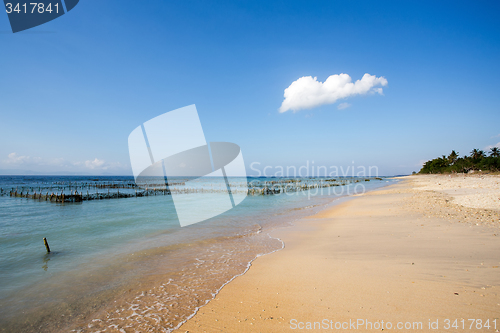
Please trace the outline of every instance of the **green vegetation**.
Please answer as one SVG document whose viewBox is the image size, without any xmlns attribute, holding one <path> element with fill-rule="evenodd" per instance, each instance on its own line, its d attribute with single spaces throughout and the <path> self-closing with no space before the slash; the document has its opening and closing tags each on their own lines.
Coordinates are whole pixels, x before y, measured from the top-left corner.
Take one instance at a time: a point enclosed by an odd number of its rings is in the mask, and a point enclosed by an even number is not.
<svg viewBox="0 0 500 333">
<path fill-rule="evenodd" d="M 458 153 L 453 150 L 448 156 L 443 155 L 443 156 L 426 162 L 418 173 L 423 174 L 448 173 L 467 173 L 473 170 L 476 171 L 500 171 L 500 149 L 494 146 L 490 151 L 488 157 L 484 151 L 476 149 L 473 149 L 469 156 L 459 157 Z"/>
</svg>

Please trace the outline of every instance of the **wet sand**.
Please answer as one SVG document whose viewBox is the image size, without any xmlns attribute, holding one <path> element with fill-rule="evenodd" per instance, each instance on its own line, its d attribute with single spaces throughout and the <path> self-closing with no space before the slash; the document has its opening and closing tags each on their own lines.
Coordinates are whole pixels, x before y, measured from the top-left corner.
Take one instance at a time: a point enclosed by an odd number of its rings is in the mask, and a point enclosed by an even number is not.
<svg viewBox="0 0 500 333">
<path fill-rule="evenodd" d="M 398 325 L 412 327 L 407 332 L 446 331 L 448 324 L 453 331 L 479 331 L 475 328 L 489 323 L 490 329 L 482 327 L 482 331 L 497 332 L 500 328 L 500 212 L 494 204 L 480 209 L 477 204 L 466 207 L 459 204 L 452 192 L 440 192 L 424 186 L 449 176 L 412 176 L 395 185 L 359 196 L 309 218 L 300 220 L 295 226 L 273 231 L 272 236 L 282 239 L 286 245 L 283 250 L 258 258 L 247 272 L 224 287 L 220 293 L 177 331 L 182 332 L 282 332 L 302 330 L 331 331 L 341 327 L 366 331 L 394 328 Z M 500 178 L 482 179 L 482 183 L 491 185 Z M 466 195 L 468 190 L 461 185 L 460 195 Z M 447 190 L 453 190 L 454 185 L 450 182 Z"/>
</svg>

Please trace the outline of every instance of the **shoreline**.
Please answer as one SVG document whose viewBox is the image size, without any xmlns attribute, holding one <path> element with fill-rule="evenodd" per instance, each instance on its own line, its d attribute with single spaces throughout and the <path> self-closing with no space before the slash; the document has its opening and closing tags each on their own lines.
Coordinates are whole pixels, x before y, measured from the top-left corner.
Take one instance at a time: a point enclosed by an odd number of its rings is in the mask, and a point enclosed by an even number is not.
<svg viewBox="0 0 500 333">
<path fill-rule="evenodd" d="M 274 236 L 270 234 L 277 230 L 293 227 L 295 222 L 296 223 L 302 219 L 298 219 L 290 222 L 290 224 L 277 227 L 267 233 L 268 239 L 280 241 L 282 245 L 281 248 L 276 249 L 270 252 L 258 254 L 252 259 L 248 263 L 245 270 L 241 273 L 233 276 L 232 278 L 225 282 L 213 293 L 212 298 L 205 301 L 205 303 L 198 307 L 196 309 L 193 313 L 184 320 L 178 324 L 175 328 L 172 329 L 172 333 L 183 328 L 181 327 L 188 322 L 194 317 L 195 317 L 200 310 L 216 298 L 224 287 L 231 283 L 235 279 L 245 275 L 252 266 L 252 265 L 258 258 L 273 254 L 273 253 L 281 251 L 285 248 L 285 244 L 281 238 Z M 342 202 L 354 199 L 352 196 L 346 196 L 335 199 L 325 210 L 332 209 L 332 206 L 335 206 L 341 203 L 334 203 L 338 200 L 342 200 Z M 312 215 L 311 216 L 321 213 L 323 210 Z M 304 217 L 304 219 L 311 218 L 308 216 Z"/>
<path fill-rule="evenodd" d="M 0 331 L 18 331 L 49 332 L 74 330 L 84 332 L 139 329 L 146 330 L 156 329 L 173 330 L 187 317 L 193 317 L 193 310 L 213 299 L 226 284 L 245 273 L 253 261 L 261 254 L 267 254 L 283 248 L 283 242 L 267 234 L 272 230 L 291 225 L 293 221 L 309 216 L 332 205 L 332 198 L 320 196 L 315 201 L 307 201 L 307 193 L 303 192 L 293 197 L 279 196 L 263 199 L 253 197 L 250 207 L 263 200 L 267 206 L 261 207 L 259 215 L 252 210 L 225 217 L 230 226 L 229 233 L 204 239 L 172 246 L 158 246 L 160 241 L 175 234 L 154 232 L 154 238 L 148 237 L 149 245 L 143 247 L 145 237 L 131 241 L 132 251 L 117 252 L 96 261 L 91 259 L 82 275 L 76 270 L 65 271 L 12 296 L 23 313 L 18 315 L 13 305 L 5 308 L 13 313 L 3 312 L 4 326 Z M 239 215 L 258 222 L 230 223 Z M 214 226 L 208 224 L 203 228 L 215 232 Z M 50 304 L 42 296 L 50 294 Z M 243 228 L 233 236 L 235 228 Z M 31 200 L 26 203 L 38 208 Z M 80 206 L 66 206 L 67 210 Z M 28 302 L 30 306 L 24 307 L 22 302 Z M 40 207 L 53 207 L 42 203 Z M 64 258 L 57 252 L 58 257 L 51 259 Z M 125 249 L 124 245 L 119 245 L 119 249 Z M 64 253 L 56 244 L 55 248 Z M 169 268 L 180 267 L 177 271 Z M 198 226 L 197 231 L 204 229 Z M 66 294 L 66 290 L 74 290 Z M 377 187 L 378 182 L 372 182 Z"/>
<path fill-rule="evenodd" d="M 224 287 L 230 283 L 235 279 L 246 274 L 251 267 L 253 262 L 260 257 L 267 255 L 269 255 L 282 250 L 285 248 L 285 244 L 281 239 L 274 237 L 272 237 L 268 232 L 267 235 L 270 239 L 281 241 L 282 247 L 274 250 L 268 253 L 258 254 L 252 259 L 248 263 L 245 270 L 242 273 L 235 275 L 227 281 L 222 284 L 212 295 L 212 298 L 205 301 L 205 303 L 197 307 L 194 312 L 172 329 L 173 332 L 179 329 L 192 318 L 197 314 L 199 310 L 205 306 L 210 302 L 215 299 L 220 292 Z"/>
<path fill-rule="evenodd" d="M 301 325 L 318 323 L 325 319 L 346 321 L 364 318 L 373 322 L 388 321 L 398 322 L 406 320 L 422 322 L 424 332 L 430 321 L 444 325 L 445 319 L 470 318 L 496 319 L 499 330 L 500 299 L 498 291 L 500 284 L 500 239 L 496 236 L 500 233 L 496 210 L 485 224 L 458 223 L 456 217 L 433 216 L 411 208 L 409 202 L 417 194 L 415 181 L 427 176 L 408 176 L 402 182 L 369 192 L 296 222 L 294 226 L 272 231 L 271 235 L 284 241 L 284 249 L 253 261 L 246 273 L 232 280 L 176 332 L 268 332 L 300 330 Z M 317 326 L 317 330 L 334 329 Z M 427 213 L 435 208 L 428 206 Z"/>
<path fill-rule="evenodd" d="M 340 196 L 327 203 L 319 201 L 314 204 L 292 209 L 290 210 L 294 212 L 320 208 L 316 212 L 310 211 L 301 217 L 292 215 L 292 220 L 269 223 L 266 226 L 265 236 L 262 234 L 269 244 L 273 242 L 279 243 L 279 247 L 269 248 L 263 252 L 256 252 L 253 257 L 245 259 L 242 257 L 238 256 L 245 265 L 232 265 L 230 268 L 231 273 L 220 283 L 217 283 L 211 287 L 210 295 L 194 300 L 198 305 L 187 311 L 188 313 L 184 319 L 176 315 L 174 319 L 181 320 L 173 325 L 165 318 L 158 317 L 156 324 L 144 326 L 145 320 L 136 318 L 132 324 L 129 320 L 127 325 L 115 325 L 113 321 L 123 321 L 124 316 L 127 320 L 146 309 L 150 309 L 156 307 L 158 303 L 158 299 L 140 300 L 144 297 L 148 297 L 164 291 L 164 287 L 170 284 L 174 280 L 170 279 L 165 283 L 165 276 L 161 275 L 147 292 L 143 292 L 130 302 L 119 299 L 114 301 L 122 303 L 117 308 L 116 315 L 113 313 L 103 312 L 104 308 L 97 313 L 92 314 L 85 320 L 76 325 L 68 326 L 82 332 L 98 330 L 106 330 L 106 326 L 117 332 L 121 329 L 161 329 L 166 332 L 173 332 L 178 330 L 212 300 L 214 300 L 223 288 L 235 279 L 245 274 L 250 268 L 255 260 L 261 257 L 278 252 L 284 248 L 284 242 L 278 237 L 270 236 L 275 230 L 286 229 L 294 225 L 294 223 L 338 204 L 337 201 L 341 201 L 352 200 L 352 195 Z M 263 228 L 261 227 L 252 237 L 259 236 Z M 258 247 L 255 243 L 252 247 L 254 252 Z M 185 307 L 179 302 L 174 302 L 180 307 Z M 130 309 L 125 308 L 127 304 L 131 305 Z M 131 303 L 145 303 L 140 305 Z M 166 304 L 162 304 L 161 308 L 165 307 Z M 324 200 L 327 198 L 321 198 L 318 200 Z M 162 315 L 155 313 L 154 316 Z M 383 188 L 388 185 L 382 185 Z M 241 236 L 235 236 L 237 239 Z"/>
</svg>

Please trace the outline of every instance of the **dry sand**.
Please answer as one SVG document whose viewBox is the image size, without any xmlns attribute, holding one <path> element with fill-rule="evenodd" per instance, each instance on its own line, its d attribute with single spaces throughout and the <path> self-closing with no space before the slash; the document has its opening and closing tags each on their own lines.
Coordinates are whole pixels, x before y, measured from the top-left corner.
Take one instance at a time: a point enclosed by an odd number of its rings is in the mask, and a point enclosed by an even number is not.
<svg viewBox="0 0 500 333">
<path fill-rule="evenodd" d="M 421 191 L 433 191 L 453 197 L 453 203 L 470 208 L 478 208 L 500 210 L 500 177 L 492 175 L 473 175 L 454 174 L 452 175 L 429 175 L 412 177 L 415 188 Z"/>
<path fill-rule="evenodd" d="M 498 195 L 498 178 L 457 179 L 455 186 L 448 176 L 411 176 L 398 184 L 354 198 L 310 218 L 299 221 L 295 226 L 274 231 L 271 235 L 284 241 L 286 249 L 256 259 L 246 274 L 237 278 L 222 289 L 216 298 L 200 309 L 196 315 L 180 328 L 177 332 L 299 332 L 302 324 L 305 331 L 336 331 L 335 324 L 353 329 L 352 323 L 362 323 L 357 330 L 363 332 L 387 329 L 389 321 L 394 331 L 397 325 L 407 325 L 418 329 L 403 329 L 398 331 L 415 332 L 478 331 L 479 321 L 484 325 L 489 320 L 490 329 L 482 328 L 483 332 L 498 332 L 500 328 L 500 224 L 498 210 L 483 209 L 474 196 L 484 189 L 493 189 L 492 195 Z M 451 326 L 456 318 L 460 329 L 446 329 L 448 319 Z M 457 197 L 452 197 L 458 183 L 461 187 Z M 494 208 L 494 200 L 487 199 L 488 208 Z M 455 202 L 467 202 L 471 208 L 460 206 Z M 435 326 L 437 321 L 438 329 L 429 329 L 429 321 Z M 466 183 L 476 186 L 468 192 Z M 314 321 L 317 329 L 306 329 L 308 324 L 314 327 Z M 472 200 L 458 200 L 459 195 Z"/>
</svg>

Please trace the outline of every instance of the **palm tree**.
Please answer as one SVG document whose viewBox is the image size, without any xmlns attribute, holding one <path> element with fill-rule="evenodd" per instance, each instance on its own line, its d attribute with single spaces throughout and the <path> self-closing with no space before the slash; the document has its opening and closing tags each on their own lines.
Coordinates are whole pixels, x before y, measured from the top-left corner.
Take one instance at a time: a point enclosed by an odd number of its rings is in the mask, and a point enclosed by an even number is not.
<svg viewBox="0 0 500 333">
<path fill-rule="evenodd" d="M 490 149 L 490 156 L 493 157 L 499 157 L 500 155 L 500 151 L 498 147 L 494 147 Z"/>
<path fill-rule="evenodd" d="M 452 151 L 448 157 L 448 160 L 450 164 L 452 164 L 456 162 L 458 158 L 459 154 L 458 156 L 459 153 L 456 153 L 453 149 Z"/>
<path fill-rule="evenodd" d="M 474 159 L 478 159 L 485 156 L 485 155 L 484 151 L 476 149 L 473 149 L 471 152 L 471 158 Z"/>
</svg>

